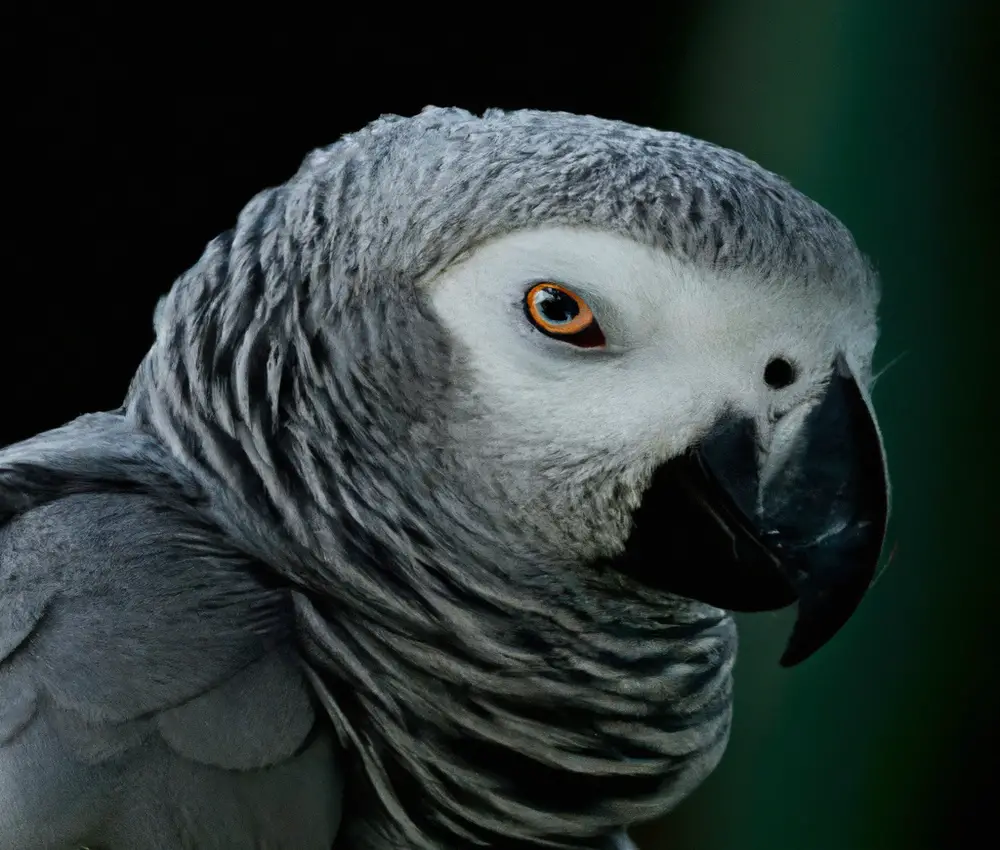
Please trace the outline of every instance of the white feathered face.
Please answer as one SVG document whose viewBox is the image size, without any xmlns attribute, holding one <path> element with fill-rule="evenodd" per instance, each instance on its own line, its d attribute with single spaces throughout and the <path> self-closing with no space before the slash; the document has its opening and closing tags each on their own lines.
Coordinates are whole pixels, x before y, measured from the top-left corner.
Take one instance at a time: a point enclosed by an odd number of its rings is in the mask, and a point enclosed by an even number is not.
<svg viewBox="0 0 1000 850">
<path fill-rule="evenodd" d="M 872 304 L 848 302 L 841 293 L 811 289 L 801 281 L 761 281 L 748 279 L 737 270 L 724 277 L 683 264 L 658 251 L 611 233 L 568 228 L 552 228 L 515 233 L 484 245 L 428 284 L 436 313 L 459 344 L 459 357 L 465 360 L 481 402 L 491 409 L 499 444 L 538 444 L 543 452 L 564 451 L 582 459 L 611 455 L 630 465 L 640 457 L 659 463 L 691 447 L 727 409 L 754 418 L 765 442 L 776 418 L 821 396 L 836 352 L 843 351 L 860 381 L 867 382 L 876 335 Z"/>
<path fill-rule="evenodd" d="M 814 464 L 822 477 L 832 451 L 843 473 L 876 463 L 870 432 L 860 439 L 866 445 L 848 458 L 834 447 L 856 441 L 853 429 L 870 429 L 878 441 L 866 396 L 877 330 L 871 294 L 796 281 L 750 279 L 738 269 L 719 274 L 685 264 L 655 249 L 614 234 L 578 228 L 555 227 L 514 233 L 479 246 L 460 262 L 424 283 L 433 309 L 452 337 L 468 395 L 464 403 L 476 415 L 457 418 L 455 440 L 475 446 L 525 512 L 550 511 L 566 517 L 565 532 L 582 557 L 615 557 L 627 546 L 658 470 L 719 434 L 720 423 L 739 422 L 752 481 L 736 481 L 740 460 L 720 460 L 713 474 L 762 536 L 787 533 L 788 518 L 767 522 L 768 481 L 789 478 L 788 459 Z M 839 423 L 833 410 L 818 427 L 814 421 L 838 375 L 852 386 L 852 421 Z M 830 522 L 854 523 L 854 512 L 837 508 L 845 494 L 831 493 L 803 533 L 811 540 L 830 531 Z M 867 473 L 865 488 L 885 488 L 883 469 Z M 823 430 L 821 450 L 803 443 L 805 431 Z M 796 468 L 797 486 L 816 489 L 807 469 Z M 587 493 L 587 504 L 566 504 L 572 492 Z"/>
</svg>

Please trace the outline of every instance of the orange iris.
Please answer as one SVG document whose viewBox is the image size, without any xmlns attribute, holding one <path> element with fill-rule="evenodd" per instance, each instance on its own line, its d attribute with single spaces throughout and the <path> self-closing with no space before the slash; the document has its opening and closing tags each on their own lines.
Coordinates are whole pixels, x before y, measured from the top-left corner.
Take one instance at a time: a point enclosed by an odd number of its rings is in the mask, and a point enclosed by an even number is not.
<svg viewBox="0 0 1000 850">
<path fill-rule="evenodd" d="M 526 301 L 530 318 L 540 329 L 551 335 L 562 336 L 576 335 L 596 324 L 594 315 L 585 301 L 570 290 L 557 284 L 545 282 L 537 284 L 528 292 Z"/>
</svg>

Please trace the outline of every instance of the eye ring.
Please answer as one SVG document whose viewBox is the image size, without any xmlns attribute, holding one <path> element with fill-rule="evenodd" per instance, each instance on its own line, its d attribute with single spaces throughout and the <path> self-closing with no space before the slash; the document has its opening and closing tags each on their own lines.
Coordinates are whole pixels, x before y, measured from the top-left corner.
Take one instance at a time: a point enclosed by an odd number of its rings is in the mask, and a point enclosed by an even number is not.
<svg viewBox="0 0 1000 850">
<path fill-rule="evenodd" d="M 584 348 L 602 347 L 605 343 L 604 335 L 589 305 L 579 296 L 564 286 L 548 281 L 534 284 L 526 294 L 524 303 L 526 315 L 535 328 L 550 337 Z"/>
</svg>

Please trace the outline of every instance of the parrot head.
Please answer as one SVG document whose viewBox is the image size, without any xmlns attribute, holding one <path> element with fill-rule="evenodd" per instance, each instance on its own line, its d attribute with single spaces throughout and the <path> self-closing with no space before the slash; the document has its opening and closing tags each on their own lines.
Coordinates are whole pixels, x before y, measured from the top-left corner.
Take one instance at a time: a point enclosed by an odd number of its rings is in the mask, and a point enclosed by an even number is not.
<svg viewBox="0 0 1000 850">
<path fill-rule="evenodd" d="M 250 465 L 244 478 L 271 495 L 301 480 L 303 497 L 258 500 L 310 548 L 317 529 L 356 520 L 363 548 L 395 539 L 410 554 L 427 542 L 429 560 L 475 547 L 497 573 L 518 583 L 532 572 L 612 592 L 665 592 L 733 611 L 771 610 L 798 602 L 800 615 L 782 662 L 790 665 L 812 654 L 848 620 L 874 577 L 890 507 L 884 452 L 870 397 L 872 355 L 877 337 L 878 280 L 846 228 L 826 210 L 742 155 L 689 137 L 566 113 L 489 111 L 481 119 L 461 110 L 429 107 L 413 118 L 387 117 L 309 156 L 294 179 L 253 199 L 233 231 L 216 240 L 157 308 L 158 340 L 132 390 L 162 401 L 159 428 L 188 430 L 238 449 L 225 468 Z M 383 506 L 411 507 L 406 523 L 383 516 Z M 177 452 L 191 454 L 190 442 L 177 433 Z"/>
</svg>

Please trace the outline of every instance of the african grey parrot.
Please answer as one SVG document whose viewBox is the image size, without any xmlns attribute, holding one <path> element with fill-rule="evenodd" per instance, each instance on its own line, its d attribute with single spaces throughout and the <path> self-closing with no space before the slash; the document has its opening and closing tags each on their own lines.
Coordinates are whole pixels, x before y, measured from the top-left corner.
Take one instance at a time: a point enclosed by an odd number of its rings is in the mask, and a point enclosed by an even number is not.
<svg viewBox="0 0 1000 850">
<path fill-rule="evenodd" d="M 259 194 L 157 306 L 154 341 L 119 410 L 89 415 L 0 452 L 0 849 L 242 848 L 381 850 L 396 848 L 627 848 L 626 827 L 666 813 L 716 766 L 728 737 L 736 635 L 730 611 L 800 607 L 783 663 L 802 661 L 841 628 L 870 584 L 880 554 L 889 504 L 883 447 L 870 402 L 878 281 L 847 230 L 829 213 L 742 155 L 688 137 L 590 117 L 532 111 L 471 113 L 430 107 L 412 118 L 386 117 L 308 157 L 290 182 Z"/>
</svg>

